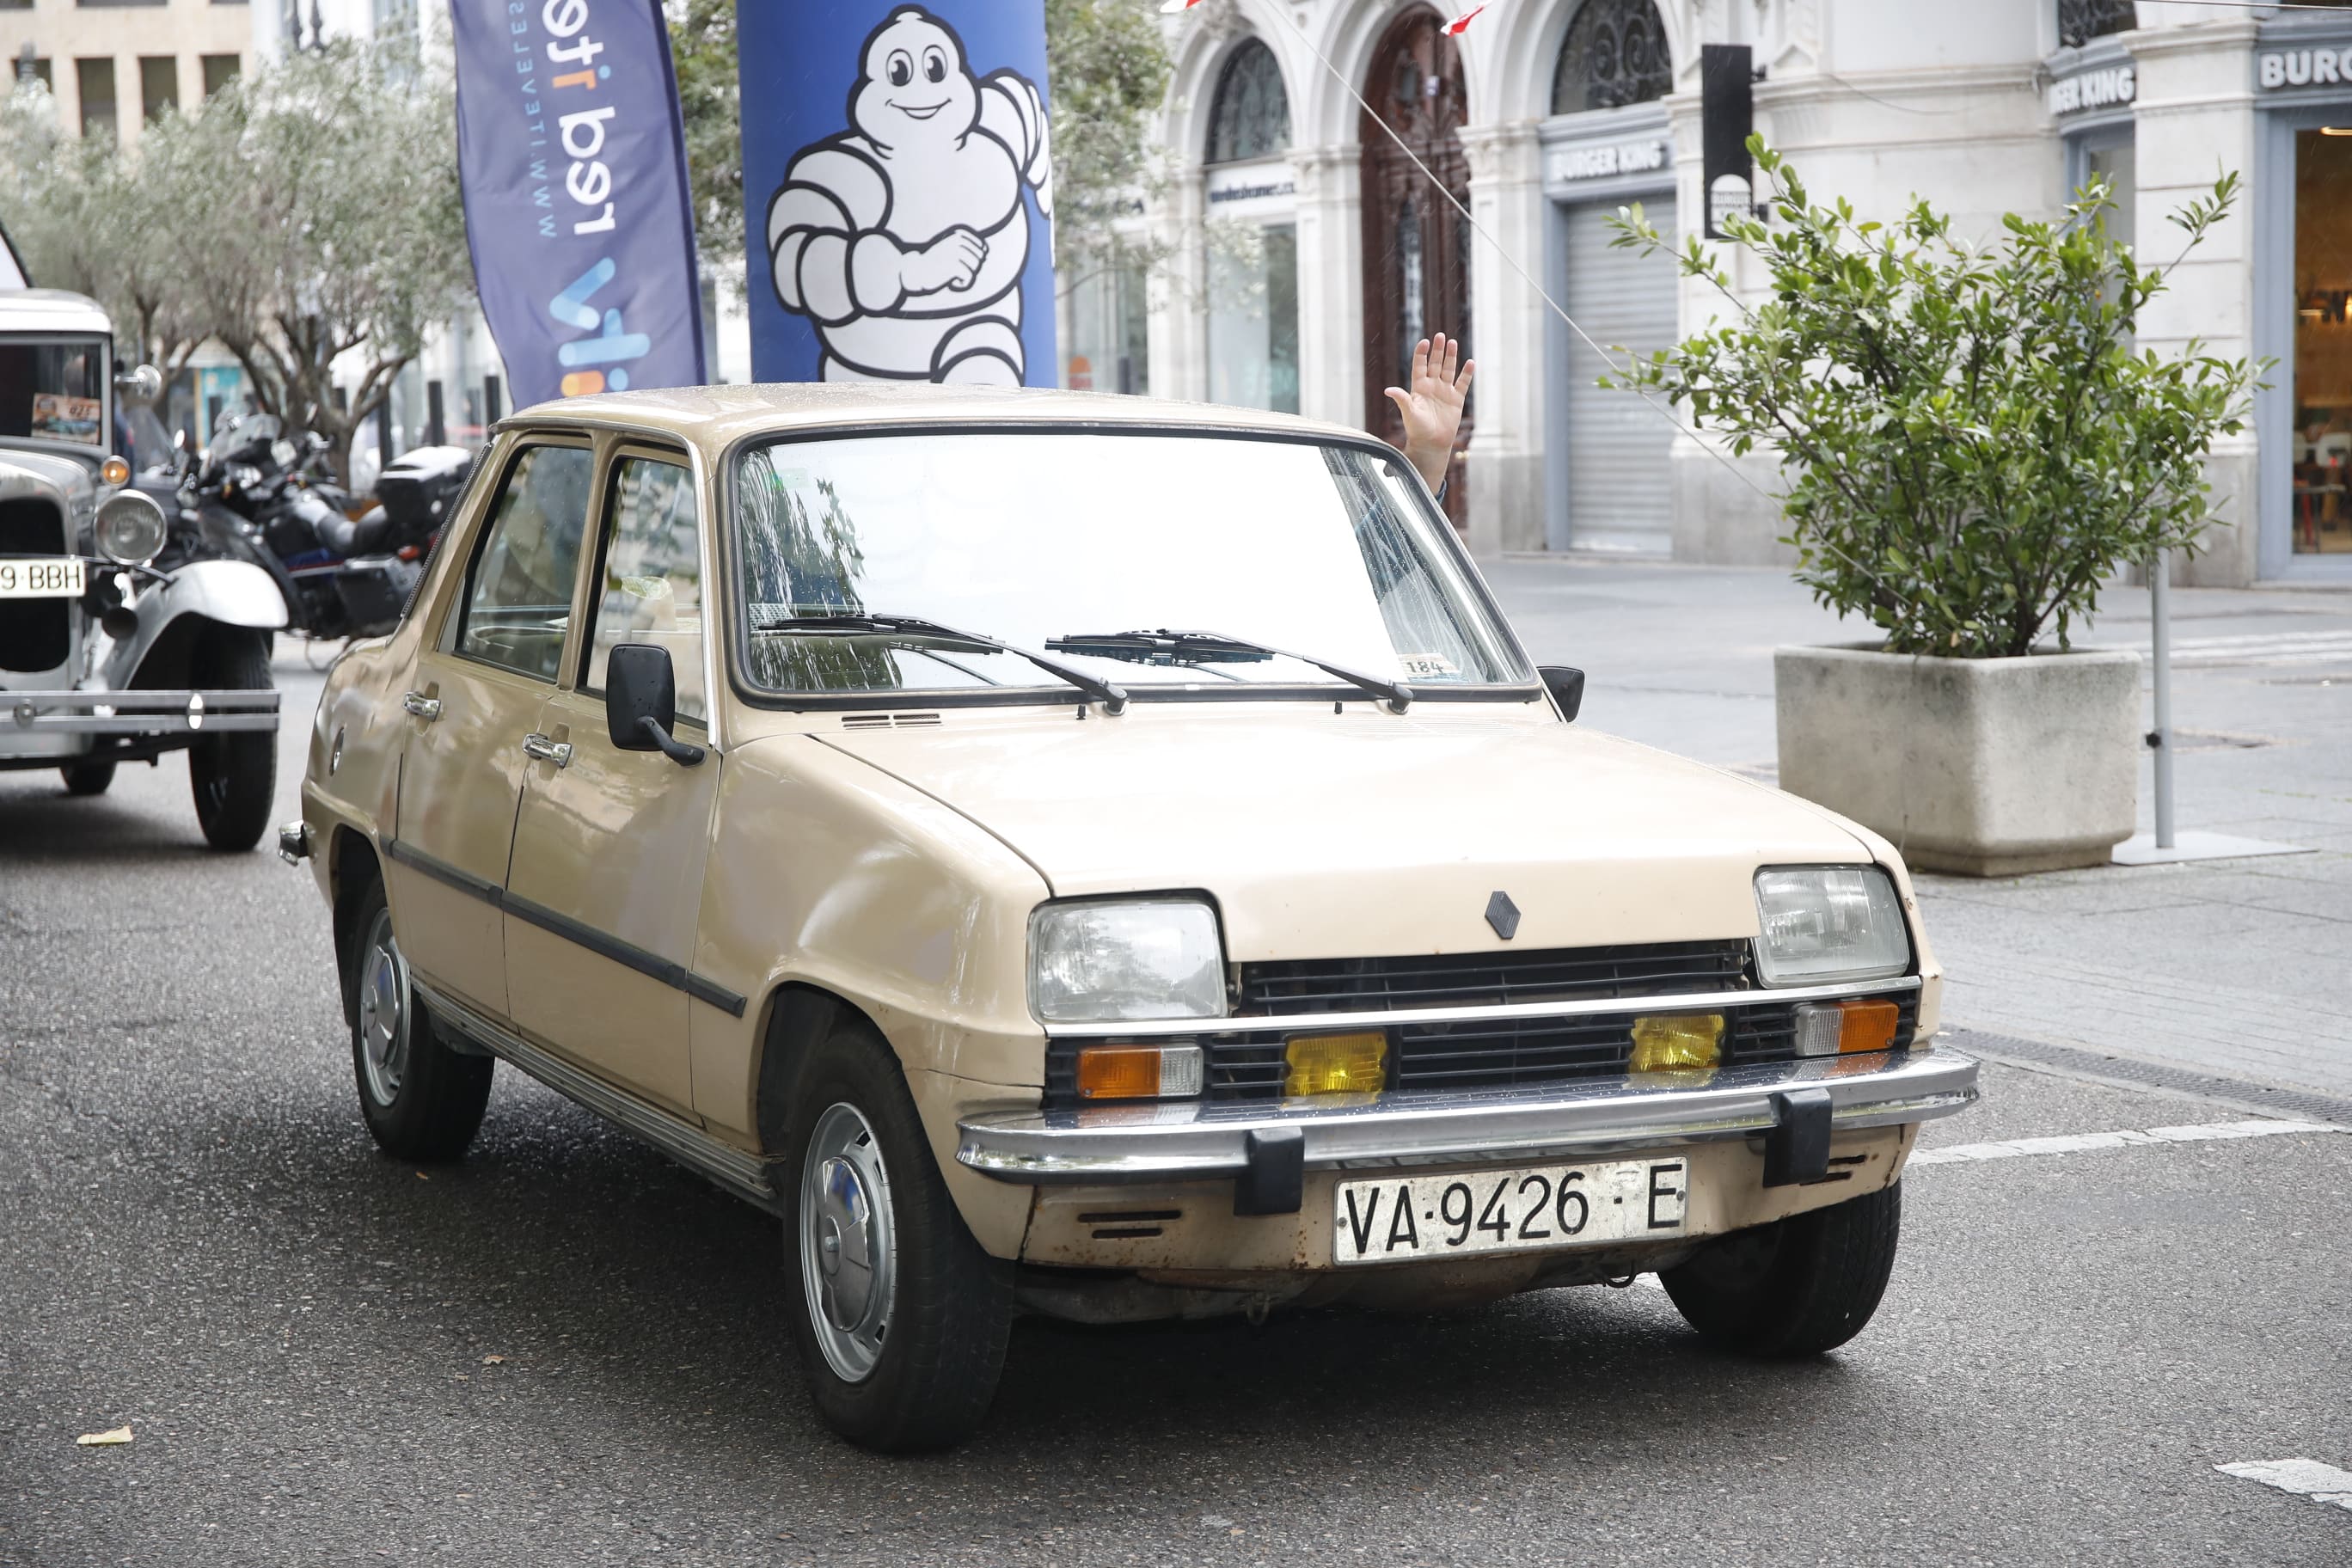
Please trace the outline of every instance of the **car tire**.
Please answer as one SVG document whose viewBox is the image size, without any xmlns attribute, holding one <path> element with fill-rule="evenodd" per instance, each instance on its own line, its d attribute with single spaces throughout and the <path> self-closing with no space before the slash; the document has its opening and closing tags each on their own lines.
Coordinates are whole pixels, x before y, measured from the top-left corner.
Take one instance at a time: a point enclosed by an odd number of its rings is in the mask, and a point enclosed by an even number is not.
<svg viewBox="0 0 2352 1568">
<path fill-rule="evenodd" d="M 60 769 L 66 789 L 70 795 L 87 797 L 104 795 L 114 780 L 118 764 L 112 761 L 94 761 L 68 764 Z"/>
<path fill-rule="evenodd" d="M 362 1117 L 383 1151 L 404 1161 L 436 1163 L 462 1157 L 479 1129 L 492 1084 L 495 1059 L 452 1051 L 439 1040 L 413 988 L 381 882 L 373 880 L 355 906 L 342 977 Z"/>
<path fill-rule="evenodd" d="M 255 847 L 268 826 L 275 795 L 277 735 L 274 730 L 217 732 L 199 737 L 189 749 L 190 782 L 198 820 L 207 843 L 219 851 L 242 852 Z M 201 689 L 250 690 L 272 689 L 268 635 L 265 634 L 216 635 L 201 651 L 192 668 L 193 685 Z"/>
<path fill-rule="evenodd" d="M 1901 1212 L 1900 1184 L 1881 1191 L 1725 1237 L 1677 1268 L 1663 1271 L 1659 1278 L 1685 1321 L 1706 1339 L 1726 1349 L 1759 1357 L 1794 1358 L 1817 1355 L 1848 1342 L 1866 1326 L 1880 1303 L 1894 1266 Z"/>
<path fill-rule="evenodd" d="M 945 1187 L 894 1052 L 862 1021 L 844 1020 L 811 1050 L 794 1081 L 786 1118 L 785 1251 L 793 1333 L 814 1403 L 824 1420 L 843 1437 L 877 1452 L 898 1453 L 948 1447 L 973 1433 L 987 1412 L 1002 1373 L 1013 1311 L 1012 1265 L 990 1257 L 970 1232 Z"/>
</svg>

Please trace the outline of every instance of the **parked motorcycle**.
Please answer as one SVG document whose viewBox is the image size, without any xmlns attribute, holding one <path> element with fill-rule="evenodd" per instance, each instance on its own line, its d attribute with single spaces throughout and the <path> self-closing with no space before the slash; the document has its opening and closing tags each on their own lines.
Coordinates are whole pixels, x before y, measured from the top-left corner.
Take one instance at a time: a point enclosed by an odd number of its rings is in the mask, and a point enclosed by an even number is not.
<svg viewBox="0 0 2352 1568">
<path fill-rule="evenodd" d="M 278 580 L 293 613 L 293 632 L 326 640 L 381 635 L 395 627 L 415 589 L 430 550 L 470 470 L 474 456 L 460 447 L 422 447 L 388 464 L 377 481 L 377 504 L 360 511 L 339 486 L 314 471 L 327 444 L 313 433 L 289 440 L 274 417 L 258 414 L 232 418 L 216 435 L 201 465 L 184 464 L 178 491 L 181 505 L 194 509 L 209 531 L 234 538 Z"/>
</svg>

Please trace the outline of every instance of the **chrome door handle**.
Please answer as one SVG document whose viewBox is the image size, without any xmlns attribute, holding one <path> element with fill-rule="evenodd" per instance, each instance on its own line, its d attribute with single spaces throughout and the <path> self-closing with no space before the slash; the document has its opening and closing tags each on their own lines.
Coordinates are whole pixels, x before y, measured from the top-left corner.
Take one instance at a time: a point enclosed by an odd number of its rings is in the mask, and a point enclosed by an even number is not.
<svg viewBox="0 0 2352 1568">
<path fill-rule="evenodd" d="M 428 722 L 436 721 L 443 709 L 440 700 L 414 690 L 404 693 L 403 706 L 408 713 Z"/>
<path fill-rule="evenodd" d="M 559 768 L 566 767 L 572 759 L 572 743 L 556 742 L 543 734 L 534 732 L 525 736 L 523 749 L 529 756 L 539 760 L 551 762 Z"/>
</svg>

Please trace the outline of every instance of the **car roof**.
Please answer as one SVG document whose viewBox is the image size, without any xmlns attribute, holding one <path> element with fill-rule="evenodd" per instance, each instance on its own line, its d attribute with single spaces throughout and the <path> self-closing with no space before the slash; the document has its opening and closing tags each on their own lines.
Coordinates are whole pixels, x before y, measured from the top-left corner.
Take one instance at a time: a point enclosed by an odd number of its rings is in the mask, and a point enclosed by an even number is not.
<svg viewBox="0 0 2352 1568">
<path fill-rule="evenodd" d="M 68 290 L 46 289 L 0 290 L 0 333 L 110 333 L 111 324 L 104 310 L 89 298 Z"/>
<path fill-rule="evenodd" d="M 572 426 L 653 432 L 700 447 L 713 458 L 742 437 L 834 428 L 919 425 L 1034 425 L 1168 426 L 1361 441 L 1365 432 L 1349 426 L 1228 405 L 1046 389 L 938 386 L 923 384 L 771 384 L 718 385 L 589 395 L 537 404 L 499 422 L 499 429 Z"/>
</svg>

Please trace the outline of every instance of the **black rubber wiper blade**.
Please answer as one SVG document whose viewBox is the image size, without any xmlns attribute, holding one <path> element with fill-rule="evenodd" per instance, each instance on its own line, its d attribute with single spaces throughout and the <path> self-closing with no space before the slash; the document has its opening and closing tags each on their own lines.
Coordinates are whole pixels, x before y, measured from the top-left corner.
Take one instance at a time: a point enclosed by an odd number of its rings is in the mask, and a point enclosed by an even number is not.
<svg viewBox="0 0 2352 1568">
<path fill-rule="evenodd" d="M 1411 686 L 1307 655 L 1213 631 L 1159 629 L 1097 636 L 1049 638 L 1047 647 L 1076 652 L 1096 653 L 1107 646 L 1166 652 L 1174 658 L 1198 660 L 1203 654 L 1223 653 L 1229 657 L 1279 657 L 1314 667 L 1379 699 L 1394 712 L 1402 713 L 1415 697 Z"/>
<path fill-rule="evenodd" d="M 1130 631 L 1109 634 L 1073 634 L 1048 639 L 1045 646 L 1049 650 L 1158 665 L 1201 665 L 1226 662 L 1265 662 L 1276 655 L 1251 645 L 1239 645 L 1222 638 L 1194 637 L 1158 631 Z"/>
<path fill-rule="evenodd" d="M 793 635 L 841 636 L 866 635 L 905 639 L 952 643 L 1009 654 L 1025 659 L 1104 704 L 1107 714 L 1122 713 L 1129 699 L 1126 690 L 1116 683 L 1103 680 L 1048 655 L 921 617 L 864 614 L 830 616 L 792 616 L 756 621 L 754 630 Z"/>
</svg>

